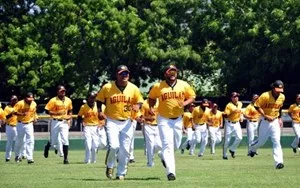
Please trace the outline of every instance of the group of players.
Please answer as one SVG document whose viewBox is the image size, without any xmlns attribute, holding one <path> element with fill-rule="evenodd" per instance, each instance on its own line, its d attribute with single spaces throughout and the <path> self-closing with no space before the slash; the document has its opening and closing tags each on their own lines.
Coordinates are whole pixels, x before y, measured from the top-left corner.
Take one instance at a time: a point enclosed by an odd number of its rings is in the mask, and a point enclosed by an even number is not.
<svg viewBox="0 0 300 188">
<path fill-rule="evenodd" d="M 210 105 L 207 100 L 203 100 L 199 106 L 195 107 L 194 102 L 196 96 L 192 87 L 186 82 L 177 78 L 178 70 L 173 64 L 164 68 L 164 80 L 153 85 L 149 92 L 148 98 L 144 100 L 137 86 L 129 81 L 130 72 L 127 66 L 119 65 L 116 71 L 116 79 L 104 85 L 98 93 L 88 93 L 87 102 L 80 109 L 76 123 L 84 125 L 85 151 L 85 163 L 95 163 L 97 150 L 103 148 L 107 149 L 105 162 L 106 166 L 106 175 L 109 179 L 113 179 L 114 169 L 116 165 L 116 179 L 123 180 L 127 173 L 127 164 L 134 161 L 132 152 L 135 128 L 137 122 L 142 123 L 144 135 L 147 159 L 147 165 L 151 168 L 154 164 L 153 160 L 156 150 L 165 169 L 167 178 L 170 182 L 176 179 L 175 162 L 175 150 L 181 147 L 183 153 L 185 148 L 190 149 L 190 155 L 194 154 L 197 143 L 201 143 L 199 157 L 203 156 L 210 135 L 211 154 L 215 154 L 215 145 L 221 142 L 222 138 L 220 128 L 224 126 L 224 136 L 223 159 L 228 160 L 227 153 L 228 147 L 230 155 L 234 159 L 236 150 L 242 139 L 242 132 L 240 124 L 243 118 L 247 118 L 247 129 L 249 144 L 248 156 L 255 157 L 257 149 L 263 145 L 270 136 L 273 143 L 273 154 L 276 169 L 283 169 L 283 155 L 280 140 L 280 127 L 282 127 L 281 112 L 285 97 L 283 93 L 284 84 L 279 79 L 271 84 L 271 90 L 259 95 L 253 95 L 252 103 L 242 112 L 242 104 L 239 100 L 239 95 L 236 91 L 231 93 L 231 101 L 226 106 L 224 112 L 218 111 L 218 105 L 214 103 Z M 28 165 L 34 163 L 33 156 L 34 143 L 33 124 L 37 119 L 36 110 L 33 94 L 28 92 L 23 100 L 18 101 L 17 96 L 12 96 L 11 102 L 4 110 L 0 109 L 0 118 L 6 125 L 7 143 L 11 143 L 15 138 L 15 162 L 21 162 L 21 150 L 25 144 Z M 57 96 L 51 98 L 45 107 L 45 112 L 51 116 L 51 123 L 50 140 L 44 147 L 44 157 L 48 158 L 50 148 L 52 147 L 64 158 L 63 163 L 68 164 L 69 139 L 68 135 L 72 117 L 72 100 L 66 96 L 66 87 L 59 85 L 57 89 Z M 300 97 L 298 93 L 295 104 L 289 108 L 289 114 L 292 118 L 296 137 L 292 145 L 294 153 L 300 148 L 299 139 L 300 133 L 299 129 L 300 121 Z M 10 160 L 12 148 L 12 144 L 8 144 L 6 148 L 6 161 Z M 181 145 L 183 131 L 187 133 L 187 141 Z M 258 128 L 258 138 L 254 141 L 254 132 Z M 232 135 L 236 139 L 229 148 Z M 186 108 L 190 112 L 183 112 Z"/>
</svg>

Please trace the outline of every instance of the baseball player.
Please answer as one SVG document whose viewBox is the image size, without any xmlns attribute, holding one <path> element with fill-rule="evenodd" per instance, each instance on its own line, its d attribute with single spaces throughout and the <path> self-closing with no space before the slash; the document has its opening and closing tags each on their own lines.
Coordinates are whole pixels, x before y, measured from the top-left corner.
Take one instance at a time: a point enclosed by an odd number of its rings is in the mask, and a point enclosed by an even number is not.
<svg viewBox="0 0 300 188">
<path fill-rule="evenodd" d="M 133 110 L 137 112 L 140 108 L 142 104 L 143 100 L 142 96 L 137 86 L 130 82 L 129 81 L 129 76 L 130 72 L 126 65 L 118 65 L 116 72 L 116 80 L 108 83 L 103 86 L 99 92 L 97 96 L 97 102 L 99 119 L 106 119 L 106 127 L 108 142 L 108 150 L 106 158 L 106 176 L 110 179 L 112 178 L 114 165 L 117 157 L 118 164 L 117 167 L 116 180 L 123 180 L 127 172 L 127 164 L 129 160 L 129 151 L 132 138 L 133 134 L 133 129 L 131 119 L 131 111 Z M 106 108 L 104 112 L 102 110 L 102 104 L 105 104 Z"/>
<path fill-rule="evenodd" d="M 155 104 L 154 108 L 154 112 L 155 114 L 153 115 L 149 113 L 150 108 L 149 105 L 149 99 L 148 99 L 144 101 L 141 111 L 141 113 L 143 117 L 144 123 L 144 128 L 143 126 L 144 132 L 145 142 L 147 161 L 147 166 L 149 167 L 153 167 L 154 165 L 153 158 L 154 160 L 154 155 L 155 153 L 160 151 L 162 147 L 161 138 L 160 140 L 159 131 L 157 125 L 157 111 L 158 103 Z"/>
<path fill-rule="evenodd" d="M 215 102 L 212 106 L 212 107 L 211 111 L 210 109 L 207 115 L 207 121 L 208 129 L 211 141 L 210 143 L 211 145 L 211 154 L 215 154 L 215 145 L 221 142 L 222 140 L 221 129 L 219 129 L 223 127 L 223 113 L 218 110 L 218 106 Z"/>
<path fill-rule="evenodd" d="M 5 124 L 6 116 L 6 115 L 1 106 L 1 102 L 0 105 L 0 129 L 1 127 L 1 126 Z M 0 133 L 0 141 L 1 139 L 1 131 Z"/>
<path fill-rule="evenodd" d="M 132 109 L 131 118 L 133 130 L 133 134 L 130 146 L 130 152 L 129 163 L 135 163 L 134 152 L 134 139 L 137 123 L 137 122 L 141 123 L 141 117 L 140 119 L 141 114 L 140 111 L 137 112 L 133 110 Z"/>
<path fill-rule="evenodd" d="M 242 114 L 242 104 L 239 100 L 239 98 L 240 94 L 236 92 L 232 92 L 231 95 L 231 102 L 228 103 L 225 108 L 224 112 L 225 122 L 224 139 L 223 154 L 223 158 L 224 160 L 228 160 L 227 153 L 227 149 L 231 139 L 232 135 L 236 136 L 235 137 L 235 140 L 231 146 L 229 150 L 230 153 L 232 158 L 235 158 L 235 151 L 242 139 L 242 131 L 240 123 Z"/>
<path fill-rule="evenodd" d="M 283 123 L 282 124 L 281 114 L 282 108 L 285 98 L 284 94 L 281 93 L 284 91 L 284 85 L 281 80 L 277 80 L 271 84 L 271 91 L 263 92 L 256 101 L 254 105 L 261 115 L 261 122 L 260 120 L 258 139 L 254 141 L 250 148 L 249 154 L 252 158 L 256 154 L 256 150 L 264 144 L 270 136 L 273 143 L 273 157 L 275 161 L 275 165 L 276 169 L 280 169 L 284 168 L 283 159 L 283 154 L 281 145 L 280 140 L 281 132 L 280 128 L 282 127 Z"/>
<path fill-rule="evenodd" d="M 14 113 L 14 107 L 18 100 L 17 96 L 13 95 L 12 94 L 10 101 L 10 103 L 6 106 L 4 110 L 6 117 L 6 135 L 7 139 L 6 148 L 6 154 L 5 158 L 6 162 L 9 162 L 11 158 L 11 155 L 13 147 L 13 143 L 15 142 L 17 134 L 17 128 L 16 130 L 17 122 L 17 117 Z"/>
<path fill-rule="evenodd" d="M 194 134 L 193 128 L 192 117 L 192 112 L 196 104 L 192 103 L 191 104 L 187 106 L 189 107 L 185 109 L 187 109 L 185 113 L 184 111 L 183 118 L 183 133 L 187 134 L 187 136 L 186 140 L 181 146 L 181 154 L 184 154 L 184 150 L 186 149 L 189 150 L 193 134 Z"/>
<path fill-rule="evenodd" d="M 68 158 L 69 144 L 69 129 L 71 124 L 72 114 L 72 110 L 73 108 L 71 99 L 66 96 L 65 97 L 66 91 L 66 90 L 64 86 L 60 85 L 57 88 L 57 96 L 50 99 L 48 103 L 46 104 L 45 109 L 46 113 L 50 115 L 52 119 L 51 120 L 51 129 L 50 133 L 51 139 L 50 144 L 45 145 L 44 152 L 44 157 L 47 158 L 49 154 L 49 150 L 51 146 L 56 145 L 56 150 L 60 148 L 62 143 L 64 159 L 63 163 L 65 164 L 69 164 Z M 60 135 L 60 142 L 58 139 Z"/>
<path fill-rule="evenodd" d="M 257 94 L 253 94 L 252 98 L 252 102 L 247 106 L 243 114 L 243 115 L 247 120 L 247 129 L 248 147 L 248 156 L 249 154 L 249 149 L 251 145 L 254 140 L 255 134 L 255 132 L 257 132 L 259 122 L 260 114 L 255 108 L 254 105 L 255 101 L 257 100 L 259 96 Z"/>
<path fill-rule="evenodd" d="M 96 163 L 96 153 L 100 143 L 99 142 L 101 138 L 99 135 L 99 131 L 102 131 L 97 128 L 99 127 L 98 110 L 96 102 L 96 93 L 92 92 L 87 97 L 87 103 L 81 106 L 80 111 L 79 109 L 77 120 L 77 124 L 79 127 L 82 121 L 83 123 L 84 128 L 83 132 L 85 140 L 85 161 L 83 161 L 87 164 L 92 163 Z M 101 143 L 101 147 L 105 144 L 104 148 L 106 145 L 106 143 Z"/>
<path fill-rule="evenodd" d="M 162 143 L 162 151 L 160 155 L 161 159 L 166 170 L 167 177 L 170 182 L 176 179 L 175 166 L 175 162 L 174 149 L 178 149 L 180 147 L 182 136 L 182 116 L 184 112 L 184 107 L 193 102 L 196 96 L 194 91 L 190 85 L 186 82 L 178 79 L 177 80 L 178 70 L 175 65 L 170 65 L 165 68 L 164 73 L 165 80 L 155 84 L 151 90 L 149 94 L 149 103 L 150 109 L 149 113 L 154 115 L 154 107 L 157 98 L 159 98 L 158 113 L 157 119 L 159 132 Z"/>
<path fill-rule="evenodd" d="M 17 135 L 15 145 L 15 159 L 16 163 L 21 161 L 20 156 L 22 147 L 26 142 L 26 153 L 28 165 L 34 163 L 33 157 L 34 143 L 34 133 L 33 124 L 37 119 L 36 110 L 36 106 L 37 106 L 34 100 L 32 92 L 28 92 L 23 100 L 17 102 L 14 106 L 14 113 L 17 117 L 17 121 L 18 121 L 16 129 L 17 129 Z M 26 136 L 26 140 L 24 140 L 25 134 Z"/>
<path fill-rule="evenodd" d="M 193 126 L 195 130 L 193 139 L 191 142 L 190 155 L 194 155 L 194 151 L 196 147 L 197 143 L 201 143 L 200 148 L 200 150 L 198 154 L 198 157 L 202 157 L 205 151 L 206 146 L 208 142 L 208 131 L 206 122 L 207 120 L 207 114 L 209 110 L 209 103 L 207 99 L 204 99 L 198 107 L 194 108 L 193 112 L 192 113 Z"/>
<path fill-rule="evenodd" d="M 294 104 L 293 104 L 289 107 L 288 112 L 289 116 L 292 118 L 293 122 L 293 129 L 296 136 L 292 144 L 291 145 L 292 148 L 294 153 L 297 153 L 296 147 L 300 152 L 300 94 L 297 94 L 296 96 L 296 100 Z"/>
</svg>

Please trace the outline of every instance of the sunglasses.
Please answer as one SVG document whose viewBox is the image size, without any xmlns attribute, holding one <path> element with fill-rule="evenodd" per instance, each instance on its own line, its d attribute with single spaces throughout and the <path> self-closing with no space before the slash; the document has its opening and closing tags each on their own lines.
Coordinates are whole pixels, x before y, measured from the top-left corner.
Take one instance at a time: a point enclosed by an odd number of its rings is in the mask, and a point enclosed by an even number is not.
<svg viewBox="0 0 300 188">
<path fill-rule="evenodd" d="M 175 70 L 169 70 L 171 71 L 167 71 L 167 74 L 171 76 L 173 76 L 177 74 L 177 71 Z"/>
<path fill-rule="evenodd" d="M 128 76 L 129 74 L 129 72 L 125 71 L 122 72 L 118 74 L 121 76 Z"/>
</svg>

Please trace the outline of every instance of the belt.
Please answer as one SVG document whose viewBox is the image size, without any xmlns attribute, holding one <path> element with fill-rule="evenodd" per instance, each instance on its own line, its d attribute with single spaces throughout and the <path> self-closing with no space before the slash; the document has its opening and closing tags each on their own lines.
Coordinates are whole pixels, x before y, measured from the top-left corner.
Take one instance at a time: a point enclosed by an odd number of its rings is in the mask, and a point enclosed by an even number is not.
<svg viewBox="0 0 300 188">
<path fill-rule="evenodd" d="M 12 127 L 16 127 L 16 125 L 6 124 L 7 125 Z"/>
<path fill-rule="evenodd" d="M 239 121 L 227 121 L 230 123 L 234 123 L 234 124 L 238 122 Z"/>
<path fill-rule="evenodd" d="M 179 117 L 183 117 L 181 116 L 173 118 L 169 118 L 169 119 L 175 120 L 179 118 Z"/>
<path fill-rule="evenodd" d="M 53 120 L 58 121 L 64 121 L 66 119 L 59 119 L 53 118 Z"/>
<path fill-rule="evenodd" d="M 31 121 L 32 122 L 27 122 L 17 121 L 20 123 L 25 124 L 29 124 L 33 122 Z"/>
<path fill-rule="evenodd" d="M 279 117 L 275 117 L 272 121 L 273 121 Z M 264 120 L 268 121 L 270 120 L 267 120 L 265 117 Z"/>
<path fill-rule="evenodd" d="M 123 122 L 127 120 L 128 119 L 123 120 L 121 119 L 117 119 L 117 121 L 122 121 Z"/>
<path fill-rule="evenodd" d="M 205 123 L 201 123 L 203 124 L 197 124 L 199 125 L 202 126 L 200 125 L 205 125 Z"/>
<path fill-rule="evenodd" d="M 248 120 L 251 122 L 257 122 L 257 120 Z"/>
</svg>

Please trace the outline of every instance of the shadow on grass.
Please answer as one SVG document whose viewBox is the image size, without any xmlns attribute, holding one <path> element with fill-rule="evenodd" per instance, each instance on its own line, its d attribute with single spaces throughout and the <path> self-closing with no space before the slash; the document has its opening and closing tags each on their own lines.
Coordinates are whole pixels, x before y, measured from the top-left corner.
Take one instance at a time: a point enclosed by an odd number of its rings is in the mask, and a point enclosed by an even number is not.
<svg viewBox="0 0 300 188">
<path fill-rule="evenodd" d="M 143 178 L 125 178 L 124 182 L 125 181 L 146 181 L 161 180 L 160 178 L 156 177 L 147 177 Z M 79 181 L 77 180 L 88 181 L 92 181 L 90 182 L 95 181 L 119 181 L 121 180 L 111 179 L 112 180 L 106 179 L 99 179 L 87 178 L 81 179 L 71 178 L 67 178 L 69 180 L 74 180 Z M 55 180 L 66 180 L 66 178 L 56 178 Z"/>
</svg>

